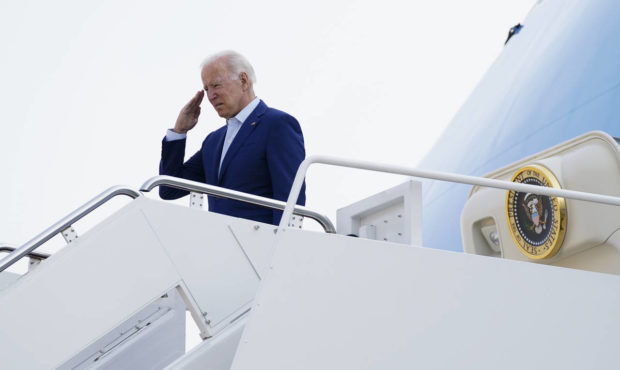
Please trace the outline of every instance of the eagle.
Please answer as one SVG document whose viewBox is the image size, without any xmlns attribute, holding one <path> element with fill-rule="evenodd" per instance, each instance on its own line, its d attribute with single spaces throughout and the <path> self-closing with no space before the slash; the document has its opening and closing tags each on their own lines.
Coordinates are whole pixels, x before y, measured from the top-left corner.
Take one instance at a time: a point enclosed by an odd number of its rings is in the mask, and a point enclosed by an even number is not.
<svg viewBox="0 0 620 370">
<path fill-rule="evenodd" d="M 542 199 L 540 195 L 533 194 L 531 193 L 527 193 L 524 198 L 523 202 L 521 203 L 532 224 L 527 227 L 531 230 L 533 229 L 539 235 L 546 227 L 546 223 L 548 212 L 544 210 L 544 216 L 542 220 L 540 216 L 543 214 L 543 210 Z"/>
</svg>

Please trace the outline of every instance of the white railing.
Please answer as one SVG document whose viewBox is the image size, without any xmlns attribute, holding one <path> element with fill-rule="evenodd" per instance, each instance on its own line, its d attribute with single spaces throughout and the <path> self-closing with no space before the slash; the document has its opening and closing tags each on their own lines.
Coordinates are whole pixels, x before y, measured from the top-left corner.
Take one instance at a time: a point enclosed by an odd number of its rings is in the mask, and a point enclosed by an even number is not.
<svg viewBox="0 0 620 370">
<path fill-rule="evenodd" d="M 241 192 L 197 182 L 168 176 L 155 176 L 144 183 L 139 191 L 129 187 L 121 186 L 115 186 L 108 189 L 74 211 L 23 245 L 12 250 L 4 249 L 0 252 L 10 252 L 7 256 L 0 260 L 0 272 L 4 271 L 25 256 L 44 256 L 32 252 L 61 232 L 67 243 L 71 243 L 77 236 L 74 231 L 72 225 L 111 199 L 119 195 L 125 195 L 135 199 L 142 196 L 142 192 L 149 192 L 154 188 L 162 185 L 236 200 L 278 210 L 284 210 L 286 205 L 284 202 Z M 302 206 L 293 206 L 294 213 L 317 221 L 327 233 L 335 233 L 336 230 L 329 218 Z"/>
<path fill-rule="evenodd" d="M 167 186 L 189 191 L 236 200 L 276 210 L 284 210 L 286 205 L 285 202 L 220 187 L 189 180 L 163 175 L 150 178 L 140 188 L 140 192 L 148 192 L 158 186 Z M 312 219 L 319 223 L 327 233 L 334 233 L 337 231 L 327 216 L 318 213 L 302 206 L 295 205 L 292 213 Z"/>
<path fill-rule="evenodd" d="M 612 196 L 532 185 L 513 182 L 480 177 L 424 170 L 400 166 L 326 156 L 308 156 L 300 165 L 293 183 L 279 227 L 281 229 L 291 224 L 292 209 L 299 194 L 308 169 L 311 165 L 316 163 L 388 173 L 458 183 L 531 193 L 548 196 L 559 197 L 611 205 L 620 206 L 620 198 Z"/>
<path fill-rule="evenodd" d="M 90 213 L 97 208 L 111 199 L 119 195 L 125 195 L 134 198 L 141 196 L 141 193 L 131 188 L 122 186 L 115 186 L 108 189 L 68 215 L 23 245 L 13 251 L 4 258 L 0 260 L 0 272 L 5 270 L 23 257 L 29 254 L 53 237 L 57 234 L 67 232 L 71 230 L 74 223 Z"/>
</svg>

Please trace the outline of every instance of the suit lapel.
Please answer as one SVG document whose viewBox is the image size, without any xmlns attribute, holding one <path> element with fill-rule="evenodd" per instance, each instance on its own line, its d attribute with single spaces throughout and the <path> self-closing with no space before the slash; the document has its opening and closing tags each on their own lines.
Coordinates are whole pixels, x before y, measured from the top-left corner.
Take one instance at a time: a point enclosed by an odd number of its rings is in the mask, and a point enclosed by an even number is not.
<svg viewBox="0 0 620 370">
<path fill-rule="evenodd" d="M 213 150 L 209 153 L 203 159 L 208 165 L 205 172 L 207 183 L 215 185 L 219 184 L 218 172 L 223 145 L 225 139 L 226 131 L 226 126 L 225 126 L 216 133 L 216 137 L 214 138 L 215 146 Z"/>
<path fill-rule="evenodd" d="M 221 183 L 221 179 L 225 176 L 225 173 L 230 163 L 244 143 L 248 138 L 259 123 L 260 119 L 267 107 L 265 103 L 261 100 L 259 104 L 244 122 L 227 151 L 222 163 L 219 175 L 218 183 Z M 221 145 L 220 147 L 220 154 L 221 152 Z"/>
</svg>

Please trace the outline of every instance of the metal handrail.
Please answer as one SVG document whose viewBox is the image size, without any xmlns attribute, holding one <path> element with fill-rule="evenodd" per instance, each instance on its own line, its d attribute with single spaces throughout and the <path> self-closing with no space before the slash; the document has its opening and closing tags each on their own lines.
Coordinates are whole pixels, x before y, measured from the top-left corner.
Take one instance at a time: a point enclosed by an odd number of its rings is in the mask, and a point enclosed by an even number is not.
<svg viewBox="0 0 620 370">
<path fill-rule="evenodd" d="M 364 161 L 345 159 L 328 156 L 309 156 L 300 164 L 287 201 L 279 227 L 283 228 L 290 224 L 293 206 L 299 195 L 307 170 L 311 164 L 317 163 L 396 174 L 472 185 L 524 192 L 555 197 L 559 197 L 605 204 L 620 206 L 620 198 L 611 196 L 570 190 L 553 188 L 479 177 L 441 172 L 422 170 L 418 169 Z"/>
<path fill-rule="evenodd" d="M 0 261 L 0 272 L 5 270 L 17 261 L 34 250 L 65 229 L 114 197 L 120 195 L 125 195 L 135 199 L 141 196 L 140 192 L 132 188 L 121 186 L 115 186 L 108 189 L 68 215 L 26 243 L 18 248 Z"/>
<path fill-rule="evenodd" d="M 257 205 L 278 210 L 284 210 L 286 205 L 285 202 L 255 195 L 193 181 L 164 175 L 152 177 L 142 185 L 140 191 L 147 192 L 158 186 L 163 185 L 173 187 L 179 189 L 191 191 L 227 198 Z M 336 230 L 329 218 L 305 207 L 301 206 L 295 205 L 292 213 L 313 219 L 319 223 L 327 233 L 336 233 Z"/>
<path fill-rule="evenodd" d="M 51 256 L 49 255 L 51 254 L 42 253 L 32 252 L 27 254 L 27 257 L 32 258 L 30 259 L 42 260 L 46 259 Z M 16 250 L 17 248 L 10 244 L 2 243 L 0 243 L 0 253 L 10 253 Z"/>
</svg>

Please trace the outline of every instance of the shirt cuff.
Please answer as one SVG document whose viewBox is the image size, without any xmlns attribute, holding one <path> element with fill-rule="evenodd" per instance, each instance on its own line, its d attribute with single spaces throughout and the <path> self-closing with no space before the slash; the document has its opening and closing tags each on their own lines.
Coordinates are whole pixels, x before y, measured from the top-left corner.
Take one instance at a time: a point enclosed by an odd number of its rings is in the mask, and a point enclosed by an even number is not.
<svg viewBox="0 0 620 370">
<path fill-rule="evenodd" d="M 165 136 L 166 141 L 173 141 L 185 139 L 187 135 L 184 133 L 178 133 L 176 132 L 172 129 L 168 129 L 166 133 L 166 138 Z"/>
</svg>

